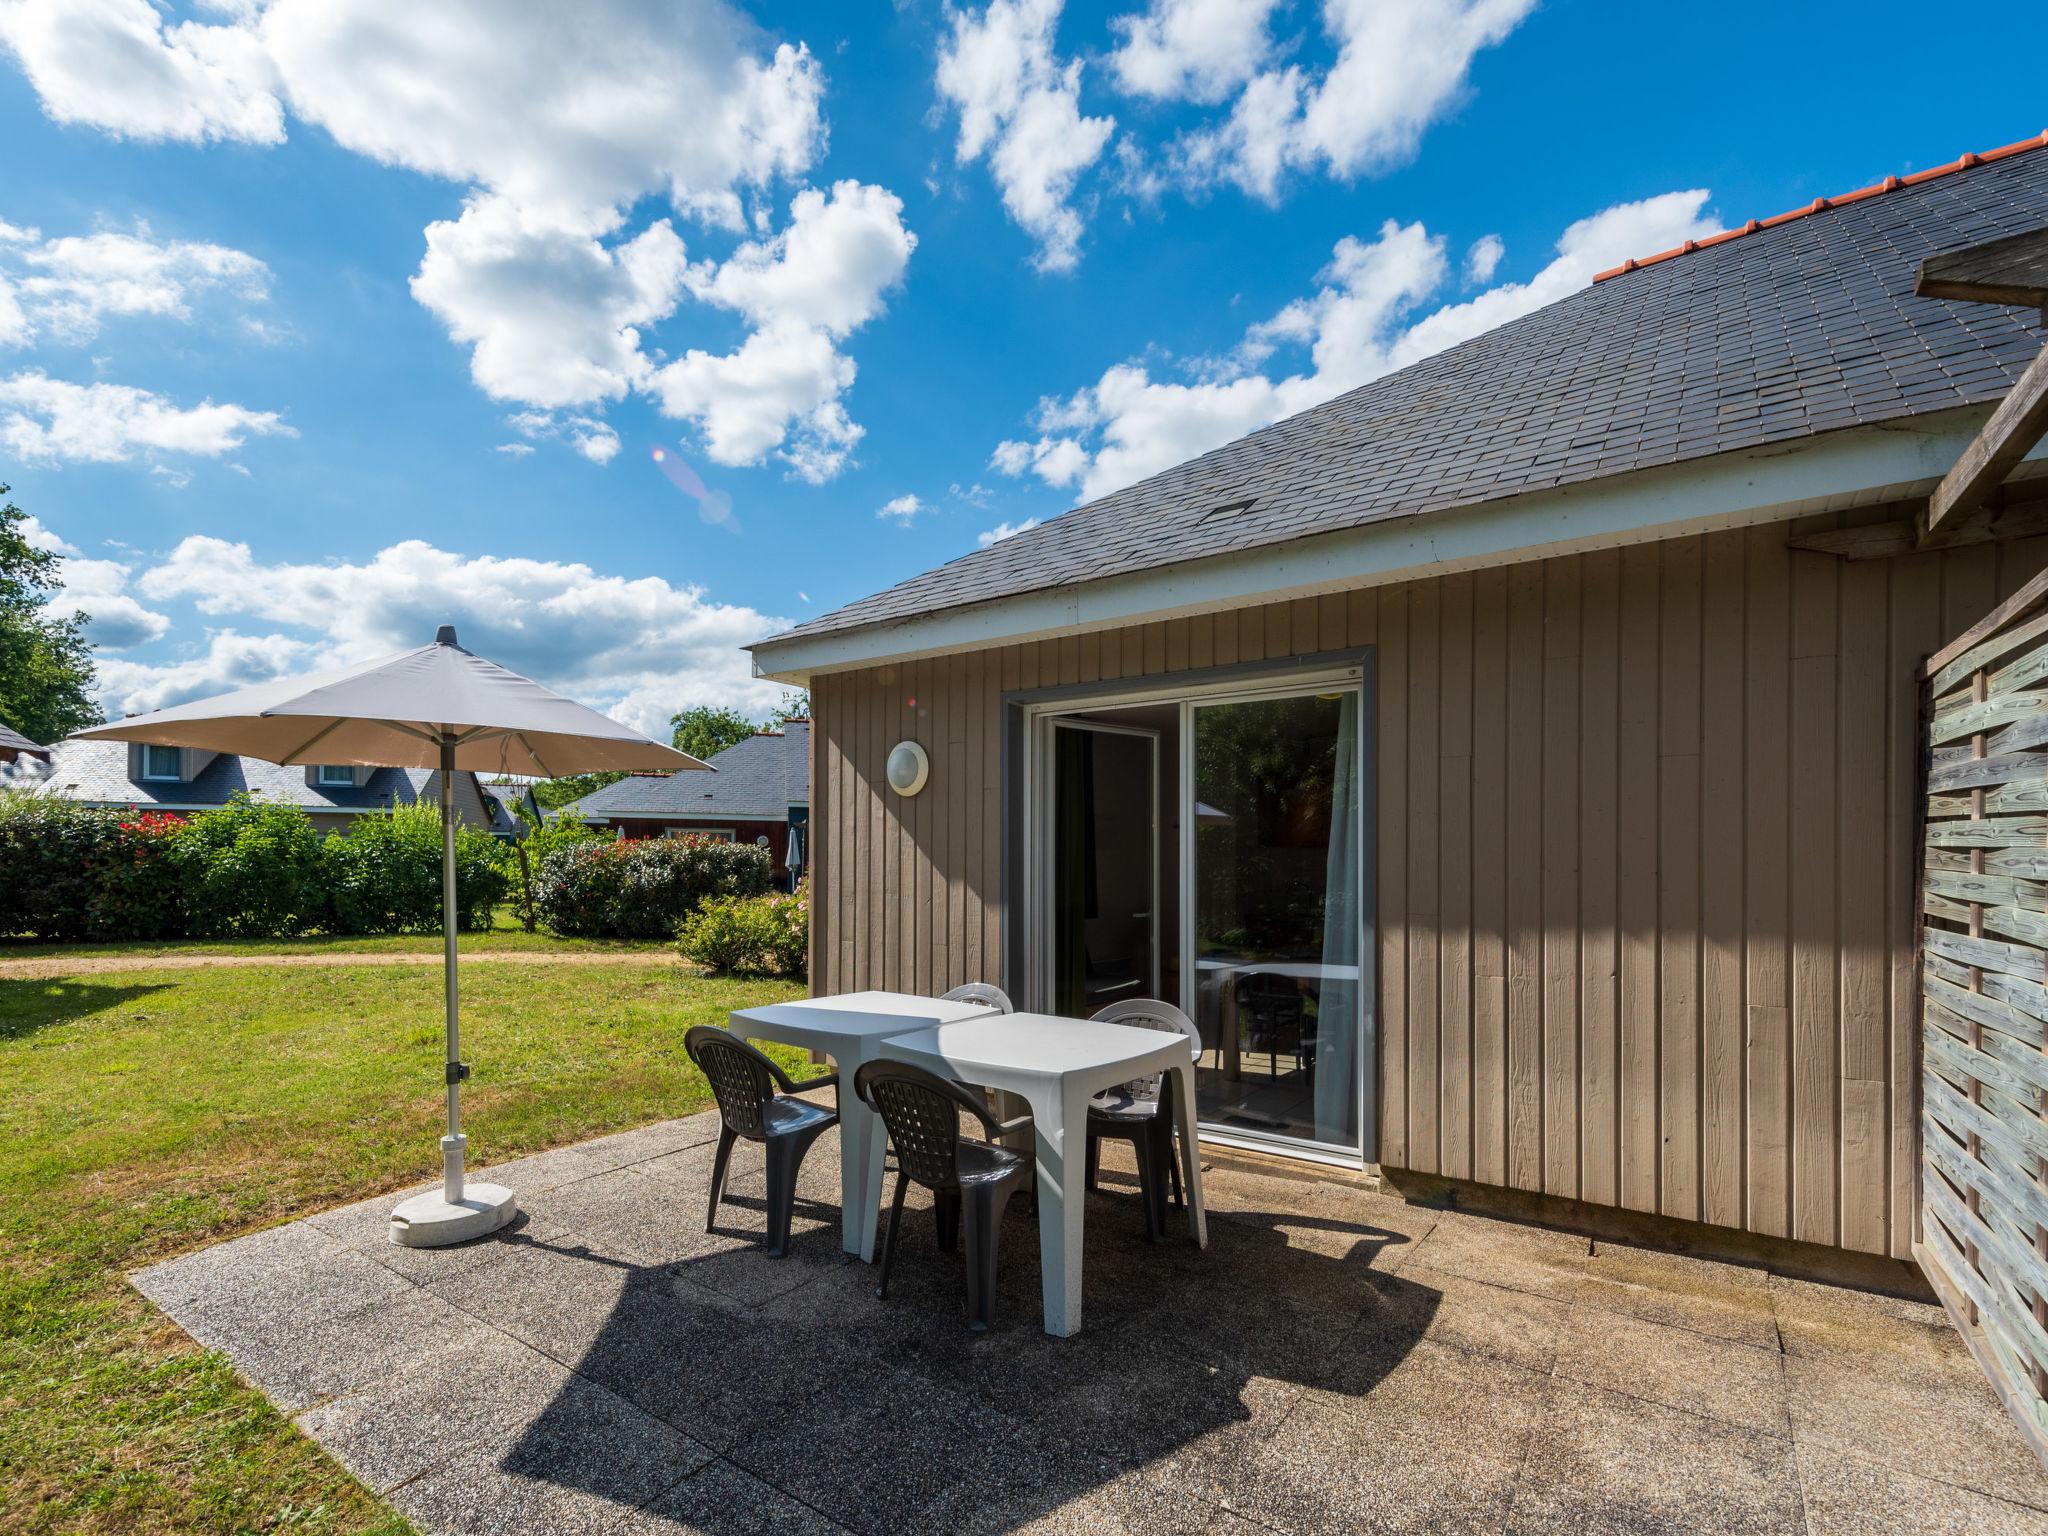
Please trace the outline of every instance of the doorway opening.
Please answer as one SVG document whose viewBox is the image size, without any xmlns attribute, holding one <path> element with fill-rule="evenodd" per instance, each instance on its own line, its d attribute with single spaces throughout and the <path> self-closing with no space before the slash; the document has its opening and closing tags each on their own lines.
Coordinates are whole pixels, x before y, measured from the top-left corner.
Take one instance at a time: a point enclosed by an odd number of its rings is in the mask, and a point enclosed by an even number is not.
<svg viewBox="0 0 2048 1536">
<path fill-rule="evenodd" d="M 1196 1096 L 1203 1135 L 1352 1164 L 1376 1152 L 1371 1110 L 1375 1079 L 1369 855 L 1371 843 L 1369 710 L 1362 667 L 1307 680 L 1183 689 L 1175 694 L 1047 701 L 1026 710 L 1025 847 L 1032 850 L 1026 900 L 1027 1007 L 1083 1018 L 1121 997 L 1154 996 L 1183 1008 L 1202 1031 Z"/>
</svg>

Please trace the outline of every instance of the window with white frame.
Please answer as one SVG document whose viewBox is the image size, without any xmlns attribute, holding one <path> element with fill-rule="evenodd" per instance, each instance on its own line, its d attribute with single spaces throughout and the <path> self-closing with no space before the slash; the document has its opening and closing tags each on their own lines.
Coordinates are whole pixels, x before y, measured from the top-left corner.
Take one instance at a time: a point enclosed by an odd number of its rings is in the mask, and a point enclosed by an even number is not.
<svg viewBox="0 0 2048 1536">
<path fill-rule="evenodd" d="M 667 838 L 677 838 L 694 837 L 723 842 L 732 842 L 736 840 L 735 828 L 711 828 L 677 827 L 672 826 L 665 829 L 662 835 Z"/>
<path fill-rule="evenodd" d="M 141 753 L 141 766 L 142 776 L 145 780 L 164 781 L 176 781 L 181 779 L 181 749 L 174 746 L 144 744 Z"/>
<path fill-rule="evenodd" d="M 355 769 L 349 765 L 318 765 L 315 770 L 315 784 L 321 787 L 353 787 L 355 783 Z"/>
</svg>

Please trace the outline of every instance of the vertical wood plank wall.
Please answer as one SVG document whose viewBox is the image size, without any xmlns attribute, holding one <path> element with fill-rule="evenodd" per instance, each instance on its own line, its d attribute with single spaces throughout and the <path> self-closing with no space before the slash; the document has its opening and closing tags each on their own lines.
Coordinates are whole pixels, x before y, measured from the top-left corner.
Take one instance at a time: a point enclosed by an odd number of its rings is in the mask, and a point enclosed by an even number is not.
<svg viewBox="0 0 2048 1536">
<path fill-rule="evenodd" d="M 2048 563 L 2048 541 L 2027 541 L 1864 563 L 1785 548 L 1787 534 L 1862 520 L 1853 513 L 1629 547 L 818 678 L 814 684 L 814 985 L 826 992 L 875 987 L 937 993 L 968 979 L 1001 979 L 1001 696 L 1006 690 L 1131 677 L 1365 645 L 1376 647 L 1381 1163 L 1902 1258 L 1914 1239 L 1917 663 Z M 886 791 L 883 758 L 905 736 L 932 754 L 931 785 L 910 803 Z"/>
</svg>

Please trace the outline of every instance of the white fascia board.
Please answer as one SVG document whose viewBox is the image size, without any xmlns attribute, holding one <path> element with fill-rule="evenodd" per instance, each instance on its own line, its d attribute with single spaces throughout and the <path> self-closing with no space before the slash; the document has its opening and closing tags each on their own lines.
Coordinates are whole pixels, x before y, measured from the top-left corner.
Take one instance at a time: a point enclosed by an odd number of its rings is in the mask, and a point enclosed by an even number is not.
<svg viewBox="0 0 2048 1536">
<path fill-rule="evenodd" d="M 1472 509 L 1385 520 L 1357 528 L 843 631 L 768 640 L 752 647 L 756 675 L 799 686 L 818 675 L 1398 581 L 1768 522 L 1926 495 L 1955 462 L 1994 408 L 1986 405 L 1928 414 L 1503 499 Z M 2048 441 L 2028 457 L 2048 459 Z"/>
<path fill-rule="evenodd" d="M 782 818 L 773 813 L 757 814 L 745 812 L 614 811 L 591 810 L 580 813 L 579 819 L 605 821 L 622 820 L 695 821 L 725 826 L 735 822 L 745 822 L 773 824 Z"/>
</svg>

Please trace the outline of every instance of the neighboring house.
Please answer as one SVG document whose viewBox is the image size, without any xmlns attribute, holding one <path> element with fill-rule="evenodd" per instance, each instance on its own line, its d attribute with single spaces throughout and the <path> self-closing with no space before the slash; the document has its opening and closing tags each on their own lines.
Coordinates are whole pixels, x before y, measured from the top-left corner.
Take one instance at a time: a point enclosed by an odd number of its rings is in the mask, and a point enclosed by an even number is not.
<svg viewBox="0 0 2048 1536">
<path fill-rule="evenodd" d="M 694 769 L 670 775 L 635 775 L 612 783 L 561 808 L 556 814 L 578 816 L 594 825 L 611 829 L 623 838 L 698 835 L 755 843 L 768 847 L 779 882 L 787 884 L 791 869 L 802 869 L 807 853 L 805 840 L 810 802 L 810 721 L 789 720 L 780 731 L 762 731 L 709 758 L 714 773 Z"/>
<path fill-rule="evenodd" d="M 51 758 L 51 749 L 40 745 L 0 721 L 0 764 L 9 765 L 14 764 L 25 758 L 38 759 L 46 763 Z"/>
<path fill-rule="evenodd" d="M 2048 518 L 2038 448 L 1987 506 L 1927 532 L 1931 496 L 2043 352 L 2038 310 L 1915 295 L 1922 259 L 2048 227 L 2048 135 L 1637 262 L 1488 333 L 752 648 L 758 674 L 812 693 L 813 988 L 823 995 L 877 987 L 934 995 L 967 980 L 995 980 L 1024 1008 L 1071 1013 L 1142 991 L 1179 1003 L 1203 1029 L 1199 1106 L 1206 1138 L 1461 1187 L 1563 1221 L 1616 1225 L 1701 1247 L 1783 1253 L 1840 1273 L 1913 1254 L 1919 1216 L 1921 663 L 2043 568 Z M 929 757 L 929 781 L 912 797 L 891 788 L 890 752 L 909 741 Z"/>
<path fill-rule="evenodd" d="M 264 802 L 301 805 L 323 833 L 344 832 L 358 816 L 420 801 L 439 804 L 438 774 L 427 770 L 338 766 L 285 767 L 257 759 L 176 747 L 67 739 L 53 746 L 50 767 L 35 793 L 101 806 L 187 813 L 217 808 L 242 791 Z M 456 806 L 463 823 L 507 836 L 513 831 L 499 802 L 485 792 L 476 774 L 456 775 Z"/>
<path fill-rule="evenodd" d="M 502 837 L 524 837 L 527 823 L 521 820 L 519 812 L 523 809 L 536 825 L 542 817 L 541 808 L 530 783 L 481 783 L 481 790 L 494 804 L 493 831 Z"/>
</svg>

